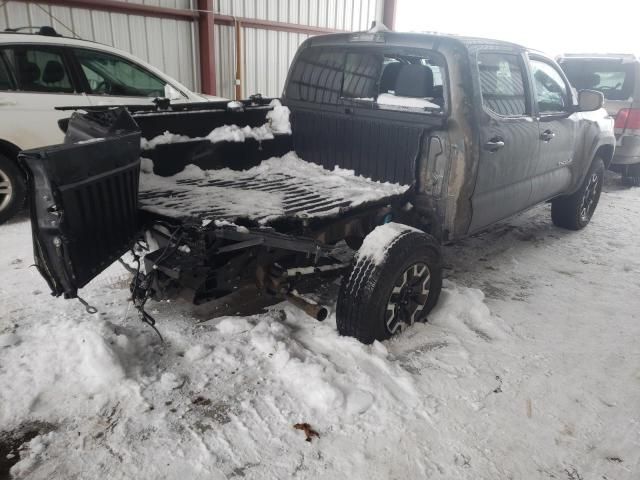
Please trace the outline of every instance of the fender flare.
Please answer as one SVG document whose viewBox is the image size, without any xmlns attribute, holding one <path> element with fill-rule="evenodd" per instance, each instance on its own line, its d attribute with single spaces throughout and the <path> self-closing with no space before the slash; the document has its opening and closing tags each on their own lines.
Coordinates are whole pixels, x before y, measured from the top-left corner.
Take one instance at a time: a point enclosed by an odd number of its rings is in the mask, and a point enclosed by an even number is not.
<svg viewBox="0 0 640 480">
<path fill-rule="evenodd" d="M 612 162 L 615 150 L 615 139 L 607 135 L 601 134 L 595 138 L 590 148 L 588 158 L 591 158 L 591 163 L 596 157 L 600 157 L 604 162 L 607 169 Z"/>
<path fill-rule="evenodd" d="M 584 156 L 590 160 L 581 164 L 580 170 L 576 170 L 575 180 L 569 193 L 569 195 L 575 193 L 581 186 L 591 166 L 596 158 L 601 158 L 605 164 L 605 169 L 607 169 L 611 163 L 615 150 L 615 138 L 609 134 L 600 132 L 593 140 L 589 148 L 585 149 Z"/>
</svg>

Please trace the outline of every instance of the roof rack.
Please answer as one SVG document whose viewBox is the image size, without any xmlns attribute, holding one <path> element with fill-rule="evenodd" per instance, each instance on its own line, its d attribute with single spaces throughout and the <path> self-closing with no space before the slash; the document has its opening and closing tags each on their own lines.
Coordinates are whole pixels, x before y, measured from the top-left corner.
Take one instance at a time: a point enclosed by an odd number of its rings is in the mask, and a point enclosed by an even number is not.
<svg viewBox="0 0 640 480">
<path fill-rule="evenodd" d="M 32 34 L 54 37 L 62 37 L 53 27 L 49 26 L 42 26 L 38 27 L 34 26 L 24 26 L 22 27 L 11 28 L 7 28 L 3 31 L 11 33 L 17 33 L 21 32 L 25 30 L 38 30 Z"/>
</svg>

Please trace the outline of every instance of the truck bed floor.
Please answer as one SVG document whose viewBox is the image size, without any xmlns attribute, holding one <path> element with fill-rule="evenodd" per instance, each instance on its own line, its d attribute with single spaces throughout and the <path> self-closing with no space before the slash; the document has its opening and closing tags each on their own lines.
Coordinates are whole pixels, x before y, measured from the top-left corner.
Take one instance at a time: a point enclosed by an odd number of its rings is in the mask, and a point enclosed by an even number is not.
<svg viewBox="0 0 640 480">
<path fill-rule="evenodd" d="M 251 169 L 242 171 L 227 169 L 204 171 L 192 164 L 173 177 L 161 177 L 148 173 L 141 174 L 140 197 L 140 207 L 146 211 L 177 219 L 234 221 L 240 218 L 245 218 L 264 225 L 274 220 L 285 217 L 306 218 L 329 217 L 361 205 L 380 202 L 403 194 L 410 187 L 396 184 L 382 183 L 354 175 L 352 171 L 337 169 L 330 171 L 318 165 L 303 161 L 292 152 L 282 157 L 270 159 Z"/>
</svg>

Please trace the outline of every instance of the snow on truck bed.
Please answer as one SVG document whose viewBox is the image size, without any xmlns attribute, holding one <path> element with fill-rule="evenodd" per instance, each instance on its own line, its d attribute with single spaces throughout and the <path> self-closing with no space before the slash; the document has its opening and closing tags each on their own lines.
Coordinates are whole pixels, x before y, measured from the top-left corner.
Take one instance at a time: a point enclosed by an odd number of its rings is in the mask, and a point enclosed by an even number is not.
<svg viewBox="0 0 640 480">
<path fill-rule="evenodd" d="M 328 170 L 316 164 L 307 162 L 299 158 L 293 151 L 281 157 L 275 157 L 264 161 L 258 166 L 242 171 L 227 169 L 203 170 L 194 165 L 190 165 L 173 177 L 162 177 L 152 174 L 148 159 L 143 164 L 140 183 L 140 206 L 144 210 L 173 218 L 188 218 L 206 221 L 245 218 L 264 224 L 282 217 L 309 218 L 328 217 L 357 206 L 387 199 L 403 194 L 409 187 L 405 185 L 377 182 L 370 179 L 355 175 L 353 171 L 337 168 Z"/>
</svg>

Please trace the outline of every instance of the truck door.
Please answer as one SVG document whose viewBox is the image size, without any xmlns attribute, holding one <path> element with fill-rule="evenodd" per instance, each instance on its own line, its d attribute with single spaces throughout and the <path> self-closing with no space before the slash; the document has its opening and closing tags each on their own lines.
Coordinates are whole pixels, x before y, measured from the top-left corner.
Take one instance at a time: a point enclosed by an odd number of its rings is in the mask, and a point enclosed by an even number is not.
<svg viewBox="0 0 640 480">
<path fill-rule="evenodd" d="M 477 61 L 481 106 L 479 117 L 479 162 L 475 188 L 472 198 L 472 219 L 469 229 L 470 233 L 525 209 L 529 204 L 533 178 L 539 154 L 539 136 L 537 120 L 533 117 L 524 57 L 517 51 L 501 52 L 491 50 L 478 52 Z"/>
<path fill-rule="evenodd" d="M 138 215 L 137 208 L 140 156 L 140 132 L 132 128 L 135 124 L 124 108 L 116 111 L 83 115 L 74 114 L 69 124 L 64 144 L 24 151 L 19 156 L 28 173 L 28 195 L 30 206 L 35 265 L 48 283 L 54 295 L 75 298 L 78 291 L 129 249 L 138 234 Z"/>
<path fill-rule="evenodd" d="M 578 122 L 571 113 L 572 108 L 570 92 L 570 88 L 559 68 L 549 60 L 532 54 L 529 61 L 533 86 L 534 100 L 534 108 L 538 113 L 540 156 L 532 183 L 531 205 L 533 205 L 551 198 L 565 192 L 570 186 L 572 178 L 571 171 L 577 135 Z"/>
</svg>

